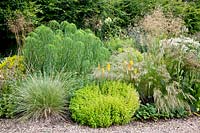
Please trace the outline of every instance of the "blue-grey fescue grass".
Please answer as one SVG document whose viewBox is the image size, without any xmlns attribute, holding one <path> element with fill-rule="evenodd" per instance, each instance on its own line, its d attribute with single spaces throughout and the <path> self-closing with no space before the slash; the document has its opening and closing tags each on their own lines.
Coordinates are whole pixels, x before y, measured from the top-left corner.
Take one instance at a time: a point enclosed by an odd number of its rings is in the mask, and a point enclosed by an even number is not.
<svg viewBox="0 0 200 133">
<path fill-rule="evenodd" d="M 36 74 L 29 77 L 25 80 L 16 88 L 16 93 L 13 95 L 15 99 L 16 105 L 16 112 L 21 120 L 26 120 L 30 119 L 34 120 L 45 119 L 58 119 L 65 118 L 65 116 L 67 108 L 66 106 L 67 102 L 67 88 L 65 83 L 60 76 L 47 76 L 47 74 Z"/>
</svg>

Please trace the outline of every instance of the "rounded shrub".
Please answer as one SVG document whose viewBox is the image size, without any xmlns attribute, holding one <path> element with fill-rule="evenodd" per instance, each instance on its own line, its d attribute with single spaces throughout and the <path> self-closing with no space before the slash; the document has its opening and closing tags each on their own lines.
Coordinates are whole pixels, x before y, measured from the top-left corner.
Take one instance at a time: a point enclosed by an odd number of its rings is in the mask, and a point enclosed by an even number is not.
<svg viewBox="0 0 200 133">
<path fill-rule="evenodd" d="M 113 124 L 124 124 L 130 122 L 131 119 L 135 112 L 139 107 L 139 98 L 138 94 L 134 88 L 130 85 L 124 84 L 126 83 L 116 82 L 106 82 L 100 86 L 94 85 L 87 86 L 77 91 L 76 91 L 74 96 L 71 100 L 70 103 L 69 108 L 72 114 L 73 119 L 81 124 L 85 124 L 90 126 L 93 127 L 107 127 Z"/>
<path fill-rule="evenodd" d="M 24 120 L 33 119 L 31 120 L 48 119 L 59 119 L 64 118 L 64 114 L 65 114 L 67 100 L 66 99 L 66 94 L 67 96 L 65 84 L 61 79 L 59 76 L 53 77 L 54 76 L 49 76 L 38 74 L 40 75 L 35 75 L 31 76 L 21 83 L 16 89 L 14 96 L 16 107 L 16 114 L 19 114 L 20 119 Z"/>
</svg>

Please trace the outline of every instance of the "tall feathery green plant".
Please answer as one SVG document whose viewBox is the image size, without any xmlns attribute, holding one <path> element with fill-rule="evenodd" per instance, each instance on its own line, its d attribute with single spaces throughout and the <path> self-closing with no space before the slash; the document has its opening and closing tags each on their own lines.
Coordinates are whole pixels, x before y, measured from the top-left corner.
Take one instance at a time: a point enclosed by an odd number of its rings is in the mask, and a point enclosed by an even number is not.
<svg viewBox="0 0 200 133">
<path fill-rule="evenodd" d="M 89 31 L 85 31 L 80 29 L 78 30 L 74 24 L 71 24 L 65 21 L 59 24 L 57 21 L 52 21 L 49 23 L 49 27 L 43 25 L 39 27 L 26 38 L 25 45 L 23 49 L 23 53 L 25 61 L 27 68 L 31 68 L 31 71 L 44 71 L 48 72 L 53 71 L 67 71 L 76 72 L 82 74 L 90 71 L 92 67 L 93 67 L 105 60 L 109 54 L 108 49 L 104 48 L 103 44 L 100 39 L 96 37 L 93 33 Z"/>
</svg>

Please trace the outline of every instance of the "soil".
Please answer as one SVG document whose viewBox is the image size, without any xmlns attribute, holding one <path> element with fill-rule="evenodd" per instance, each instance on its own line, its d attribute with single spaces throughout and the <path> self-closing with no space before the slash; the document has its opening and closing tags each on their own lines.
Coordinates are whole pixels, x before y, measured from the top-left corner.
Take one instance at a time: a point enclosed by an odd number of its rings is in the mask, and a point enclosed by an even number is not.
<svg viewBox="0 0 200 133">
<path fill-rule="evenodd" d="M 43 122 L 30 122 L 20 123 L 15 120 L 3 119 L 0 120 L 0 133 L 200 133 L 200 117 L 195 116 L 183 119 L 162 120 L 156 121 L 157 122 L 152 121 L 146 122 L 142 122 L 134 121 L 129 124 L 121 126 L 112 126 L 108 128 L 96 128 L 96 129 L 85 126 L 81 126 L 75 123 L 71 122 L 59 122 L 55 123 L 49 122 L 41 123 Z"/>
</svg>

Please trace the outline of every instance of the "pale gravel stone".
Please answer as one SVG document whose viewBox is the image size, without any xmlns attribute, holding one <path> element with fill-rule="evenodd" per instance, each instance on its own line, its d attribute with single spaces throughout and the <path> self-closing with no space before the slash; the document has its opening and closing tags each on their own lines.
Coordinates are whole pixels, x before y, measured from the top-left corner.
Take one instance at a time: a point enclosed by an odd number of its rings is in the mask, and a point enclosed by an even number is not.
<svg viewBox="0 0 200 133">
<path fill-rule="evenodd" d="M 37 122 L 33 123 L 29 122 L 25 123 L 18 123 L 14 121 L 16 120 L 0 120 L 0 133 L 200 133 L 200 117 L 189 117 L 191 118 L 183 119 L 163 120 L 162 120 L 155 122 L 133 122 L 129 124 L 121 126 L 112 126 L 108 128 L 98 128 L 96 129 L 90 128 L 86 126 L 82 126 L 72 123 L 68 122 L 50 123 L 42 123 Z"/>
</svg>

